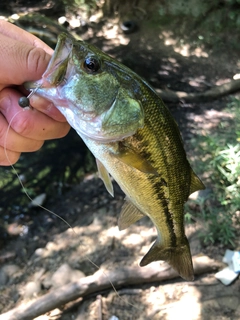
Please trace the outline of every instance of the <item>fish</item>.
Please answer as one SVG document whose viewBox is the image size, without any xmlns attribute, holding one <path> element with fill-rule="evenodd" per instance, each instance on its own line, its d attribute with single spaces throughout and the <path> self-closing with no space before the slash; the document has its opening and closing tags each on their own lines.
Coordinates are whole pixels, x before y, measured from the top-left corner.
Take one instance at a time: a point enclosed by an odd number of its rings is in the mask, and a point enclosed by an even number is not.
<svg viewBox="0 0 240 320">
<path fill-rule="evenodd" d="M 36 94 L 49 100 L 59 109 L 86 144 L 96 159 L 99 175 L 109 193 L 114 196 L 112 178 L 116 181 L 126 196 L 118 222 L 119 229 L 124 230 L 145 216 L 149 217 L 156 228 L 157 232 L 156 240 L 140 262 L 140 266 L 145 266 L 155 261 L 164 260 L 184 279 L 190 281 L 194 280 L 194 273 L 189 243 L 184 231 L 184 204 L 191 193 L 205 188 L 202 182 L 192 169 L 186 156 L 182 138 L 177 124 L 170 112 L 154 89 L 141 77 L 112 57 L 103 52 L 93 45 L 81 40 L 77 40 L 66 34 L 60 34 L 52 57 L 41 79 L 26 83 L 25 87 Z"/>
</svg>

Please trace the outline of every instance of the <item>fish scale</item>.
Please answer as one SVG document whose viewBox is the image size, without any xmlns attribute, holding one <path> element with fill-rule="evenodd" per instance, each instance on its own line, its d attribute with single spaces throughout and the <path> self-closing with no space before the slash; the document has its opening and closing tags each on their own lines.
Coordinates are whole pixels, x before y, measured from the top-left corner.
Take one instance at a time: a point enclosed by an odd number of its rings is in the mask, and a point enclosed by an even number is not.
<svg viewBox="0 0 240 320">
<path fill-rule="evenodd" d="M 186 280 L 193 280 L 194 274 L 189 244 L 184 231 L 184 204 L 191 193 L 200 189 L 204 189 L 204 185 L 192 170 L 186 157 L 181 136 L 176 122 L 167 108 L 152 87 L 144 80 L 131 70 L 97 48 L 83 41 L 78 41 L 63 33 L 59 38 L 53 55 L 45 72 L 39 81 L 26 83 L 26 89 L 35 90 L 37 95 L 47 98 L 63 113 L 69 123 L 78 133 L 96 158 L 100 177 L 112 196 L 114 192 L 110 176 L 114 178 L 126 195 L 126 201 L 121 211 L 118 224 L 121 231 L 145 216 L 149 217 L 157 229 L 157 239 L 141 261 L 139 266 L 144 266 L 154 261 L 165 260 Z"/>
<path fill-rule="evenodd" d="M 186 239 L 184 231 L 183 218 L 183 205 L 187 198 L 190 192 L 190 185 L 191 169 L 184 152 L 179 132 L 174 120 L 171 116 L 159 97 L 152 93 L 150 89 L 145 89 L 144 95 L 149 98 L 143 104 L 147 120 L 143 129 L 139 129 L 135 136 L 145 142 L 145 152 L 151 155 L 149 160 L 160 176 L 149 176 L 148 181 L 143 181 L 140 177 L 138 185 L 142 184 L 145 189 L 147 183 L 152 189 L 149 195 L 142 200 L 143 204 L 133 203 L 146 213 L 157 227 L 159 235 L 158 240 L 162 247 L 175 248 L 186 243 Z M 146 209 L 145 201 L 153 199 L 156 194 L 157 198 L 155 202 L 151 200 L 152 204 L 151 208 Z M 163 176 L 167 184 L 166 192 L 165 193 L 161 180 Z M 187 244 L 187 250 L 189 254 L 189 249 Z M 185 277 L 191 278 L 191 275 Z M 189 265 L 188 270 L 192 267 Z"/>
</svg>

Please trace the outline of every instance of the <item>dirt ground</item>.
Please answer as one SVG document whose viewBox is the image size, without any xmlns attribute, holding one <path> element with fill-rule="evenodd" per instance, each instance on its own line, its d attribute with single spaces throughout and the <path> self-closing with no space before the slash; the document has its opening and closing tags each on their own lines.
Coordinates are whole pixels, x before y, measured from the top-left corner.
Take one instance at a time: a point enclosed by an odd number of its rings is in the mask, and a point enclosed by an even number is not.
<svg viewBox="0 0 240 320">
<path fill-rule="evenodd" d="M 114 183 L 115 197 L 110 197 L 96 173 L 87 176 L 78 185 L 70 187 L 69 191 L 61 195 L 48 196 L 45 206 L 59 215 L 71 225 L 73 229 L 68 228 L 66 224 L 53 215 L 39 208 L 32 208 L 27 214 L 23 213 L 18 219 L 7 226 L 8 234 L 7 241 L 2 240 L 0 250 L 0 312 L 3 313 L 15 307 L 26 303 L 81 277 L 91 275 L 99 269 L 105 271 L 112 270 L 116 273 L 124 266 L 133 266 L 140 268 L 138 264 L 156 236 L 156 230 L 148 219 L 143 219 L 126 230 L 120 232 L 117 227 L 117 221 L 124 197 L 118 186 Z M 72 302 L 35 319 L 117 320 L 158 319 L 174 320 L 180 317 L 186 320 L 229 320 L 240 319 L 240 279 L 227 287 L 215 279 L 214 272 L 197 276 L 194 282 L 186 282 L 179 278 L 167 281 L 128 286 L 127 282 L 118 288 L 118 294 L 111 288 Z M 217 50 L 216 48 L 192 47 L 186 43 L 179 42 L 171 30 L 163 30 L 158 26 L 150 29 L 149 25 L 139 22 L 139 29 L 132 34 L 124 35 L 112 19 L 98 28 L 90 28 L 82 35 L 83 39 L 90 41 L 120 60 L 146 79 L 156 88 L 167 89 L 190 92 L 202 92 L 216 84 L 220 84 L 232 79 L 235 74 L 239 72 L 238 55 L 234 50 Z M 189 103 L 167 104 L 179 125 L 189 158 L 193 156 L 188 142 L 191 137 L 205 128 L 214 127 L 225 115 L 221 110 L 225 107 L 229 97 L 212 102 L 199 104 Z M 189 237 L 193 256 L 206 255 L 215 260 L 221 261 L 225 248 L 212 246 L 203 248 L 196 231 L 200 228 L 197 224 L 186 227 L 186 232 Z M 199 168 L 194 168 L 197 173 Z"/>
</svg>

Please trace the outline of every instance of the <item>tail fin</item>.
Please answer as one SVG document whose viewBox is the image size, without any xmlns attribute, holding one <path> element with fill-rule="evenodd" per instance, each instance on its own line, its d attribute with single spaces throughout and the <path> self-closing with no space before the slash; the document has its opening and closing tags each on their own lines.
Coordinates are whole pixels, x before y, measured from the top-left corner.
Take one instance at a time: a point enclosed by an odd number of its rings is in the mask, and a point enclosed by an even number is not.
<svg viewBox="0 0 240 320">
<path fill-rule="evenodd" d="M 185 237 L 184 241 L 180 246 L 176 247 L 164 247 L 160 243 L 156 241 L 148 252 L 143 258 L 140 263 L 140 266 L 145 266 L 150 263 L 154 261 L 163 260 L 169 263 L 169 265 L 177 271 L 182 278 L 188 281 L 194 280 L 194 273 L 189 245 L 187 238 Z"/>
</svg>

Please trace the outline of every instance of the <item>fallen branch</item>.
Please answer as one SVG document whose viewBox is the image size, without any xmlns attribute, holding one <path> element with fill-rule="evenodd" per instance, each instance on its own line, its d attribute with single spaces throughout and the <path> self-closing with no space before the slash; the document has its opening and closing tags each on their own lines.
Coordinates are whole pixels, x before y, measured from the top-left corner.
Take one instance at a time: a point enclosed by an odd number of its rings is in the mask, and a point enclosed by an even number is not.
<svg viewBox="0 0 240 320">
<path fill-rule="evenodd" d="M 31 320 L 50 311 L 78 298 L 81 297 L 104 290 L 112 288 L 111 282 L 115 288 L 131 285 L 136 285 L 146 283 L 168 280 L 178 277 L 178 274 L 171 268 L 165 264 L 159 267 L 159 263 L 153 263 L 145 268 L 127 267 L 109 272 L 108 271 L 104 272 L 100 270 L 90 276 L 83 278 L 76 282 L 66 285 L 24 305 L 21 305 L 1 315 L 0 316 L 0 320 Z M 222 264 L 205 256 L 200 257 L 194 257 L 193 260 L 194 270 L 196 275 L 214 271 L 219 268 Z"/>
<path fill-rule="evenodd" d="M 229 82 L 222 85 L 216 86 L 204 92 L 200 93 L 190 93 L 167 90 L 166 91 L 164 90 L 156 89 L 157 92 L 165 102 L 177 102 L 181 101 L 190 102 L 204 102 L 213 100 L 237 91 L 240 91 L 240 79 L 236 80 L 233 80 Z"/>
</svg>

